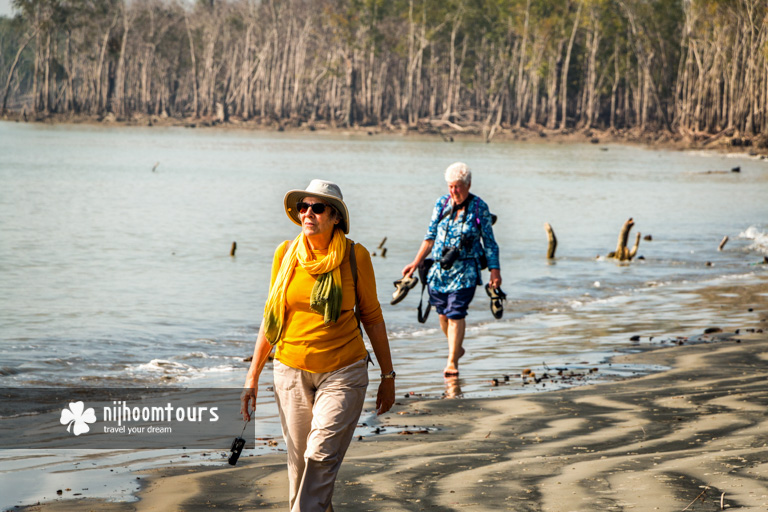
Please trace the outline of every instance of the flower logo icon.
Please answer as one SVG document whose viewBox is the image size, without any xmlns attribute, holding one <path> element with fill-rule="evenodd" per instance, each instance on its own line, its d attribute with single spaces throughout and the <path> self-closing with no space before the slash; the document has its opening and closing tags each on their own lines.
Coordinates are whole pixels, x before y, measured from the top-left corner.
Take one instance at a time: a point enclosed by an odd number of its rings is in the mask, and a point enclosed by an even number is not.
<svg viewBox="0 0 768 512">
<path fill-rule="evenodd" d="M 61 415 L 60 422 L 62 425 L 67 424 L 67 431 L 73 433 L 77 436 L 90 430 L 88 423 L 94 423 L 96 419 L 95 413 L 93 408 L 88 408 L 86 411 L 83 401 L 69 403 L 69 409 L 63 409 Z"/>
</svg>

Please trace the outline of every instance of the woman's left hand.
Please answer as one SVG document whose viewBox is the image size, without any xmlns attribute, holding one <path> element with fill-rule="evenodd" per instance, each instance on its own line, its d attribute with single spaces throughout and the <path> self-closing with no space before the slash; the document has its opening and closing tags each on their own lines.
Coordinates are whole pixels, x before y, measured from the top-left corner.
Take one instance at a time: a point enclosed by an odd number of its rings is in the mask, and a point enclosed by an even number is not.
<svg viewBox="0 0 768 512">
<path fill-rule="evenodd" d="M 386 378 L 381 380 L 378 390 L 376 403 L 377 411 L 377 415 L 383 414 L 390 410 L 394 403 L 395 399 L 395 379 Z"/>
<path fill-rule="evenodd" d="M 500 270 L 498 269 L 490 269 L 490 278 L 489 283 L 491 288 L 497 289 L 501 287 L 502 280 Z"/>
</svg>

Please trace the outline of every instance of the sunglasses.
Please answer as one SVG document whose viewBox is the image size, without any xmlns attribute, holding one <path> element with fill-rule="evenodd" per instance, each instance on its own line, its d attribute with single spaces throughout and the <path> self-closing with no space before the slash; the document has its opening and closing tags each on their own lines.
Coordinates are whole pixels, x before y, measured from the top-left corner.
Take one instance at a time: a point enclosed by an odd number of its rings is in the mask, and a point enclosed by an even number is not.
<svg viewBox="0 0 768 512">
<path fill-rule="evenodd" d="M 332 208 L 331 206 L 324 203 L 318 203 L 310 204 L 303 202 L 298 202 L 296 206 L 297 209 L 300 214 L 306 214 L 310 208 L 314 214 L 318 215 L 323 214 L 326 210 L 326 208 Z"/>
</svg>

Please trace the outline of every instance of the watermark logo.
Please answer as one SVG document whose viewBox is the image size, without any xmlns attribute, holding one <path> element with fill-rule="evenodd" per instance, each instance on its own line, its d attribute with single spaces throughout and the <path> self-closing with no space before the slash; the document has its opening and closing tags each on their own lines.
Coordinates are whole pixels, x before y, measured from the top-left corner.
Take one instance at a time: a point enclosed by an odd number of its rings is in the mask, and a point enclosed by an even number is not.
<svg viewBox="0 0 768 512">
<path fill-rule="evenodd" d="M 0 388 L 0 458 L 4 449 L 50 448 L 115 449 L 193 448 L 215 449 L 229 447 L 232 433 L 240 432 L 243 427 L 240 396 L 242 390 L 235 388 L 114 388 L 101 387 L 71 388 Z"/>
<path fill-rule="evenodd" d="M 85 404 L 81 401 L 76 402 L 69 402 L 69 409 L 63 409 L 61 413 L 60 423 L 67 426 L 67 431 L 72 433 L 76 436 L 89 432 L 90 428 L 88 424 L 96 422 L 95 410 L 92 408 L 85 409 Z"/>
</svg>

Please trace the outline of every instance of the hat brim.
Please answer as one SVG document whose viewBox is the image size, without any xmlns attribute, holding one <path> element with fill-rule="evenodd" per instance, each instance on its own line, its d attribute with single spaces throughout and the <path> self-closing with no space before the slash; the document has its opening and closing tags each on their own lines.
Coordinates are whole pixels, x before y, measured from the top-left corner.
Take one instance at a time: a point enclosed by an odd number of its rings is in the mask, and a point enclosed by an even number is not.
<svg viewBox="0 0 768 512">
<path fill-rule="evenodd" d="M 286 213 L 291 220 L 296 224 L 302 226 L 299 213 L 296 209 L 297 202 L 306 197 L 315 197 L 320 198 L 333 206 L 342 216 L 339 226 L 345 234 L 349 234 L 349 213 L 345 203 L 334 196 L 318 193 L 310 192 L 306 190 L 289 190 L 284 197 L 284 205 Z"/>
</svg>

